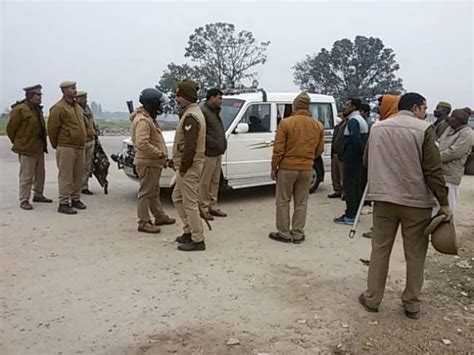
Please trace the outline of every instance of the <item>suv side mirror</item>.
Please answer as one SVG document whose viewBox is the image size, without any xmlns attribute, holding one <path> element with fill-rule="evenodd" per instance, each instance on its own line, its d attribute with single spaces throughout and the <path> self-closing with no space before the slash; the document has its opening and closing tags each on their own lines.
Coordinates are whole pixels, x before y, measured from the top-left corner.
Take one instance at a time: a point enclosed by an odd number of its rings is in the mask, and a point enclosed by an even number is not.
<svg viewBox="0 0 474 355">
<path fill-rule="evenodd" d="M 236 128 L 235 127 L 234 133 L 237 134 L 247 133 L 249 130 L 249 125 L 246 123 L 239 123 Z"/>
</svg>

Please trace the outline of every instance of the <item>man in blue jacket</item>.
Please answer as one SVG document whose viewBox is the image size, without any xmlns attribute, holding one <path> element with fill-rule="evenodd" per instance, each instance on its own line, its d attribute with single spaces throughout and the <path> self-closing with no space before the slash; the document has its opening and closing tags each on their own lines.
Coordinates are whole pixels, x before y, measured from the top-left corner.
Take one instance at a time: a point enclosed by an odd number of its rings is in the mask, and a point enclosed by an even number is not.
<svg viewBox="0 0 474 355">
<path fill-rule="evenodd" d="M 368 134 L 368 125 L 366 121 L 361 115 L 359 111 L 361 108 L 361 100 L 356 98 L 351 98 L 345 103 L 344 114 L 347 118 L 347 123 L 344 132 L 342 158 L 344 165 L 344 174 L 343 181 L 346 200 L 346 212 L 341 216 L 334 219 L 334 223 L 346 224 L 350 225 L 354 224 L 356 214 L 362 195 L 361 181 L 363 165 L 363 156 Z"/>
</svg>

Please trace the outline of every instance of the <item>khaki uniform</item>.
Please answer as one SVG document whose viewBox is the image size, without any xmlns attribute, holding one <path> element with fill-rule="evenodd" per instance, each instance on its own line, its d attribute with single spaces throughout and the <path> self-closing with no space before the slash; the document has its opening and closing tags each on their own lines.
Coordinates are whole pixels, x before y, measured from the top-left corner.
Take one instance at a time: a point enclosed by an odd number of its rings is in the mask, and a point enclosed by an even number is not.
<svg viewBox="0 0 474 355">
<path fill-rule="evenodd" d="M 208 212 L 211 210 L 216 208 L 218 197 L 221 173 L 222 155 L 210 157 L 206 156 L 204 161 L 201 179 L 199 185 L 199 203 L 203 212 Z"/>
<path fill-rule="evenodd" d="M 85 167 L 83 180 L 82 185 L 82 189 L 88 189 L 88 183 L 89 179 L 92 169 L 92 162 L 94 153 L 95 145 L 95 129 L 94 118 L 92 112 L 88 105 L 84 110 L 84 119 L 86 130 L 85 158 Z"/>
<path fill-rule="evenodd" d="M 200 215 L 198 202 L 199 198 L 198 191 L 198 187 L 202 172 L 205 153 L 206 123 L 203 113 L 197 104 L 191 103 L 184 111 L 177 127 L 173 151 L 173 161 L 177 171 L 176 176 L 176 184 L 173 192 L 172 199 L 180 217 L 184 225 L 183 230 L 186 234 L 191 233 L 192 240 L 197 243 L 204 241 L 203 227 Z M 188 120 L 194 120 L 198 127 L 195 151 L 191 162 L 188 157 L 184 160 L 186 154 L 185 149 L 185 131 L 191 127 L 184 123 Z M 181 176 L 180 172 L 187 163 L 186 170 L 185 176 Z"/>
<path fill-rule="evenodd" d="M 207 212 L 216 208 L 219 190 L 221 172 L 222 156 L 225 152 L 227 148 L 227 142 L 224 127 L 220 115 L 220 107 L 213 107 L 206 101 L 202 107 L 202 111 L 206 121 L 206 138 L 205 157 L 202 174 L 199 186 L 199 203 L 203 212 Z"/>
<path fill-rule="evenodd" d="M 410 312 L 417 312 L 421 309 L 419 296 L 423 283 L 424 266 L 429 240 L 424 231 L 429 224 L 435 199 L 443 206 L 448 206 L 447 193 L 442 172 L 440 155 L 435 143 L 437 133 L 430 124 L 417 118 L 410 111 L 401 111 L 395 116 L 376 123 L 372 126 L 368 151 L 368 200 L 375 201 L 373 215 L 372 249 L 368 277 L 368 287 L 364 294 L 367 305 L 372 308 L 377 308 L 382 301 L 388 270 L 390 256 L 399 225 L 401 225 L 405 257 L 407 264 L 407 277 L 405 290 L 402 295 L 402 301 L 406 310 Z M 403 159 L 394 159 L 394 157 L 403 157 Z"/>
<path fill-rule="evenodd" d="M 304 238 L 304 229 L 307 211 L 307 203 L 311 179 L 311 171 L 315 158 L 323 153 L 324 147 L 324 127 L 313 118 L 307 110 L 296 110 L 293 115 L 281 121 L 275 139 L 272 160 L 272 171 L 278 171 L 276 191 L 276 224 L 279 236 L 286 239 L 300 240 Z M 290 204 L 292 197 L 294 201 L 294 212 L 290 229 Z"/>
<path fill-rule="evenodd" d="M 20 168 L 19 177 L 19 198 L 20 202 L 29 201 L 32 187 L 34 192 L 34 197 L 42 197 L 44 189 L 45 177 L 44 153 L 47 152 L 46 133 L 46 127 L 41 108 L 34 106 L 27 101 L 23 100 L 13 105 L 9 120 L 6 129 L 9 138 L 13 144 L 12 150 L 19 155 Z"/>
<path fill-rule="evenodd" d="M 83 181 L 85 165 L 85 153 L 84 149 L 86 141 L 86 129 L 83 116 L 84 114 L 83 109 L 75 102 L 69 103 L 63 98 L 51 107 L 48 122 L 48 133 L 52 147 L 56 149 L 56 158 L 58 170 L 59 204 L 69 204 L 71 200 L 76 201 L 80 200 L 82 183 Z"/>
<path fill-rule="evenodd" d="M 152 119 L 146 110 L 142 106 L 136 110 L 136 114 L 132 123 L 131 131 L 135 150 L 135 155 L 134 162 L 139 178 L 140 184 L 137 203 L 138 225 L 143 226 L 150 222 L 150 210 L 155 218 L 159 218 L 165 215 L 160 199 L 160 187 L 159 183 L 164 163 L 167 157 L 167 151 L 164 139 L 158 123 Z"/>
</svg>

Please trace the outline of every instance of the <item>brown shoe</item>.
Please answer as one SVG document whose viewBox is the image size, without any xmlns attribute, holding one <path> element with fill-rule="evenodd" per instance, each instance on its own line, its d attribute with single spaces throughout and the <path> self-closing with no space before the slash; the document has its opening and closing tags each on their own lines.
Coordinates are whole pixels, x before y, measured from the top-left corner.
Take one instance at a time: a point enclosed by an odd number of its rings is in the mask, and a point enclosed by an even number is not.
<svg viewBox="0 0 474 355">
<path fill-rule="evenodd" d="M 46 198 L 46 197 L 42 195 L 43 196 L 34 196 L 33 198 L 33 202 L 40 203 L 52 203 L 53 201 L 52 199 Z"/>
<path fill-rule="evenodd" d="M 167 215 L 162 215 L 162 216 L 155 218 L 155 223 L 154 221 L 155 226 L 166 225 L 170 225 L 175 223 L 176 221 L 175 219 L 170 217 Z"/>
<path fill-rule="evenodd" d="M 210 209 L 209 212 L 210 215 L 218 217 L 227 217 L 227 213 L 224 212 L 219 209 Z"/>
<path fill-rule="evenodd" d="M 161 229 L 158 227 L 150 223 L 147 223 L 141 226 L 139 225 L 137 230 L 140 232 L 154 234 L 160 233 Z"/>
<path fill-rule="evenodd" d="M 375 313 L 378 312 L 378 308 L 373 308 L 367 305 L 364 294 L 362 293 L 359 297 L 359 303 L 364 307 L 367 312 Z"/>
<path fill-rule="evenodd" d="M 87 188 L 86 189 L 82 189 L 81 192 L 82 194 L 89 195 L 93 195 L 93 192 L 91 191 Z"/>
<path fill-rule="evenodd" d="M 209 212 L 201 211 L 200 214 L 201 218 L 208 220 L 214 220 L 214 218 Z"/>
<path fill-rule="evenodd" d="M 30 205 L 29 201 L 23 201 L 22 203 L 21 201 L 20 208 L 21 208 L 25 210 L 33 210 L 33 208 L 31 204 Z"/>
<path fill-rule="evenodd" d="M 291 239 L 282 237 L 278 232 L 272 232 L 269 234 L 269 238 L 273 240 L 282 242 L 287 243 L 291 243 L 292 241 Z"/>
</svg>

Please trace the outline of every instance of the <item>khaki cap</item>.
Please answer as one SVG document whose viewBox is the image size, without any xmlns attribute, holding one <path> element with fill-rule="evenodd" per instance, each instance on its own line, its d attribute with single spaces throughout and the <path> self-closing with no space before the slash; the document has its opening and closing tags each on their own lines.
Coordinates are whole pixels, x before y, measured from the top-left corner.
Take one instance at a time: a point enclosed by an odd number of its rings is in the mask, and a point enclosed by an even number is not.
<svg viewBox="0 0 474 355">
<path fill-rule="evenodd" d="M 60 87 L 61 89 L 69 87 L 76 85 L 76 82 L 74 81 L 64 81 L 60 83 Z"/>
<path fill-rule="evenodd" d="M 82 97 L 87 95 L 87 92 L 85 91 L 77 91 L 77 93 L 75 97 L 77 98 Z"/>
</svg>

